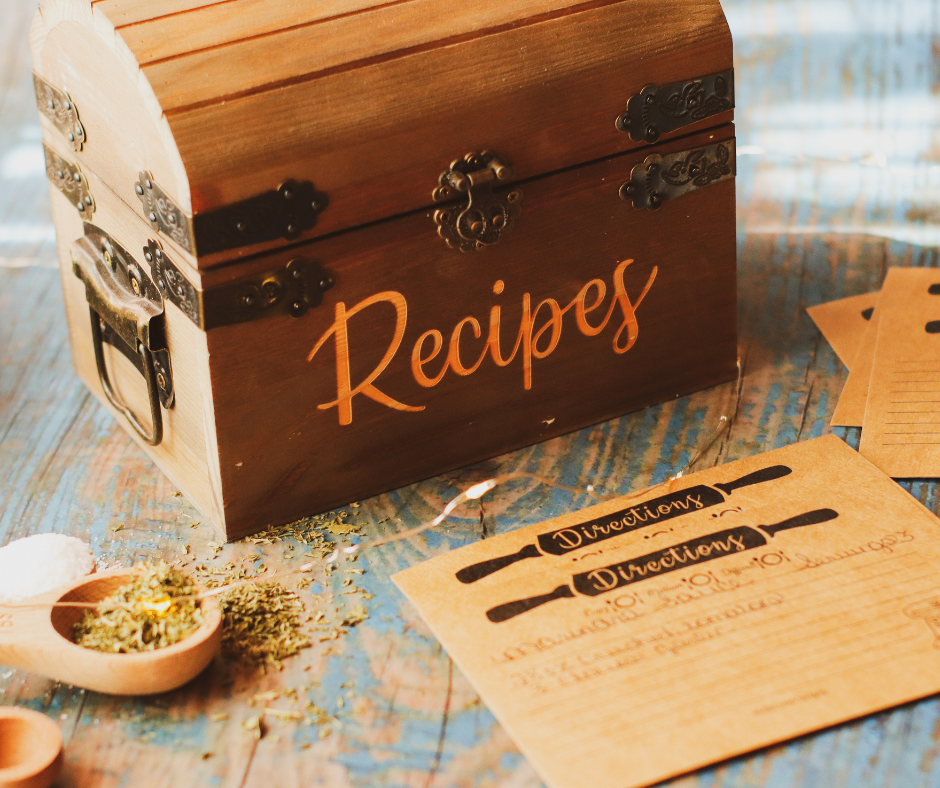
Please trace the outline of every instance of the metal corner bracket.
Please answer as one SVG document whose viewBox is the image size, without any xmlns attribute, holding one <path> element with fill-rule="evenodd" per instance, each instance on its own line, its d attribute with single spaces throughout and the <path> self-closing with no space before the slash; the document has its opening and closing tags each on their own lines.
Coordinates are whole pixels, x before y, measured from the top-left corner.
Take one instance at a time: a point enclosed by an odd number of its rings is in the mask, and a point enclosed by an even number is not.
<svg viewBox="0 0 940 788">
<path fill-rule="evenodd" d="M 44 141 L 43 146 L 47 178 L 60 190 L 86 220 L 90 218 L 95 211 L 95 203 L 90 191 L 86 177 L 82 173 L 78 165 L 64 158 L 54 151 Z"/>
<path fill-rule="evenodd" d="M 70 143 L 76 152 L 81 151 L 86 140 L 86 134 L 78 116 L 78 109 L 68 94 L 52 85 L 37 73 L 33 71 L 33 79 L 38 109 Z"/>
<path fill-rule="evenodd" d="M 328 206 L 327 195 L 316 191 L 309 181 L 288 180 L 275 189 L 211 211 L 190 216 L 183 212 L 169 195 L 147 171 L 140 171 L 135 186 L 135 191 L 142 204 L 144 216 L 153 228 L 172 239 L 189 253 L 201 256 L 279 239 L 294 240 L 315 226 L 320 212 Z"/>
<path fill-rule="evenodd" d="M 616 120 L 617 129 L 628 134 L 633 141 L 651 144 L 657 141 L 662 135 L 735 107 L 733 68 L 720 73 L 672 84 L 659 88 L 655 85 L 648 85 L 639 93 L 629 99 L 626 110 Z"/>
<path fill-rule="evenodd" d="M 735 139 L 698 148 L 665 155 L 651 154 L 633 168 L 630 179 L 621 186 L 619 192 L 621 199 L 632 202 L 633 207 L 639 209 L 658 210 L 665 201 L 675 199 L 688 193 L 735 177 L 736 171 Z"/>
</svg>

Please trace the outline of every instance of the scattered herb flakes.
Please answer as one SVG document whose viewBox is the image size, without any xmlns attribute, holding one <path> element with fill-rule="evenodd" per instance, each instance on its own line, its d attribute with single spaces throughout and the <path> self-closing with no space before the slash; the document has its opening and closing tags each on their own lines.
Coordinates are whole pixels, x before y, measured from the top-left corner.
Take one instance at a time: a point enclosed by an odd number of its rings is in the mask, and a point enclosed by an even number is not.
<svg viewBox="0 0 940 788">
<path fill-rule="evenodd" d="M 220 722 L 224 721 L 228 719 L 228 713 L 214 713 L 209 716 L 209 720 L 213 722 Z"/>
<path fill-rule="evenodd" d="M 299 711 L 280 709 L 266 708 L 263 713 L 264 715 L 273 716 L 283 720 L 294 721 L 304 721 L 304 715 Z"/>
<path fill-rule="evenodd" d="M 254 701 L 263 703 L 264 702 L 277 700 L 280 696 L 280 693 L 276 691 L 268 691 L 266 692 L 257 693 L 251 697 L 253 697 Z"/>
<path fill-rule="evenodd" d="M 257 715 L 249 717 L 242 721 L 241 726 L 251 735 L 257 740 L 259 740 L 263 738 L 265 731 L 263 727 L 261 717 Z"/>
<path fill-rule="evenodd" d="M 105 604 L 121 605 L 121 607 L 104 607 L 87 611 L 74 627 L 74 639 L 77 644 L 87 648 L 110 653 L 129 653 L 155 650 L 178 643 L 194 632 L 204 622 L 198 603 L 191 599 L 172 601 L 177 597 L 194 595 L 197 590 L 192 580 L 168 564 L 162 562 L 154 564 L 137 564 L 139 573 L 133 580 L 102 601 Z"/>
<path fill-rule="evenodd" d="M 113 532 L 116 532 L 121 531 L 125 529 L 125 525 L 124 523 L 120 523 L 120 524 L 109 529 Z"/>
<path fill-rule="evenodd" d="M 318 735 L 321 740 L 326 738 L 330 736 L 332 732 L 332 728 L 320 728 Z"/>
<path fill-rule="evenodd" d="M 201 753 L 200 758 L 201 760 L 205 761 L 209 759 L 213 756 L 213 752 L 208 751 Z"/>
</svg>

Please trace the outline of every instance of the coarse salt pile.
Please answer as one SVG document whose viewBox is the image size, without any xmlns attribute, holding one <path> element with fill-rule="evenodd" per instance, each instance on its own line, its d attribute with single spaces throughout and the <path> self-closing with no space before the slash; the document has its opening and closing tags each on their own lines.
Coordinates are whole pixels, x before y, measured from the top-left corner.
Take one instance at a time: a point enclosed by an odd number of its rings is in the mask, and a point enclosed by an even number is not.
<svg viewBox="0 0 940 788">
<path fill-rule="evenodd" d="M 95 563 L 89 545 L 80 539 L 59 534 L 45 533 L 20 539 L 0 548 L 0 602 L 13 602 L 40 594 L 79 579 L 94 571 Z"/>
</svg>

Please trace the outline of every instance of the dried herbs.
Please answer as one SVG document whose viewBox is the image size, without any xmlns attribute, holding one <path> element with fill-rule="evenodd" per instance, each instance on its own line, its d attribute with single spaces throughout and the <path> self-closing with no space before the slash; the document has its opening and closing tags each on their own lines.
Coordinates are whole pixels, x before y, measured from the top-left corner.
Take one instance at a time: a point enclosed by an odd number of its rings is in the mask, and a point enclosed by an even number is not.
<svg viewBox="0 0 940 788">
<path fill-rule="evenodd" d="M 297 654 L 301 649 L 310 646 L 310 641 L 301 628 L 300 615 L 303 611 L 303 604 L 296 594 L 286 589 L 279 583 L 273 581 L 232 589 L 219 596 L 219 600 L 223 615 L 223 653 L 236 659 L 279 667 L 282 659 Z"/>
<path fill-rule="evenodd" d="M 87 648 L 110 653 L 131 653 L 156 650 L 178 643 L 193 633 L 204 621 L 197 601 L 191 599 L 175 600 L 196 594 L 197 588 L 191 579 L 166 563 L 162 562 L 150 565 L 138 564 L 139 573 L 133 580 L 102 601 L 102 607 L 87 611 L 74 627 L 74 639 L 77 644 Z"/>
</svg>

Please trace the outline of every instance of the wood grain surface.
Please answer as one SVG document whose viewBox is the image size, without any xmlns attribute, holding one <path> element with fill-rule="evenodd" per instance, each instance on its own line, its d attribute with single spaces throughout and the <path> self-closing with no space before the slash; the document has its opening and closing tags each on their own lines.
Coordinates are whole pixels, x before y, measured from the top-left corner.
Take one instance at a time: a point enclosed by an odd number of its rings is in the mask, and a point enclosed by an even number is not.
<svg viewBox="0 0 940 788">
<path fill-rule="evenodd" d="M 740 407 L 729 434 L 698 463 L 702 468 L 824 433 L 846 372 L 805 314 L 805 306 L 877 289 L 888 265 L 938 266 L 940 262 L 940 54 L 932 44 L 940 33 L 940 11 L 925 0 L 724 0 L 735 42 L 737 92 L 740 352 L 744 368 Z M 539 788 L 537 777 L 390 581 L 388 574 L 450 548 L 584 506 L 589 500 L 522 480 L 461 511 L 453 527 L 363 554 L 356 583 L 375 596 L 367 602 L 370 618 L 338 640 L 316 644 L 276 673 L 256 674 L 220 662 L 187 688 L 159 697 L 122 700 L 57 684 L 0 666 L 0 703 L 42 710 L 62 727 L 66 760 L 59 786 L 325 786 L 329 788 Z M 84 537 L 102 559 L 115 566 L 154 556 L 179 557 L 184 543 L 201 559 L 211 557 L 211 528 L 191 525 L 194 512 L 77 379 L 72 369 L 26 43 L 34 0 L 5 0 L 0 28 L 0 544 L 36 532 L 56 531 Z M 664 479 L 685 463 L 736 397 L 731 383 L 366 501 L 350 513 L 368 537 L 424 522 L 461 488 L 501 471 L 520 469 L 622 493 Z M 929 699 L 743 757 L 670 783 L 683 788 L 929 788 L 940 784 L 940 702 Z M 341 721 L 325 739 L 314 728 L 270 721 L 267 735 L 257 742 L 239 724 L 259 712 L 246 701 L 260 691 L 304 688 L 303 694 Z M 287 563 L 288 543 L 226 546 L 215 563 L 262 554 L 269 567 Z M 902 485 L 934 511 L 940 507 L 937 484 L 921 481 Z M 835 429 L 855 446 L 858 431 Z"/>
</svg>

